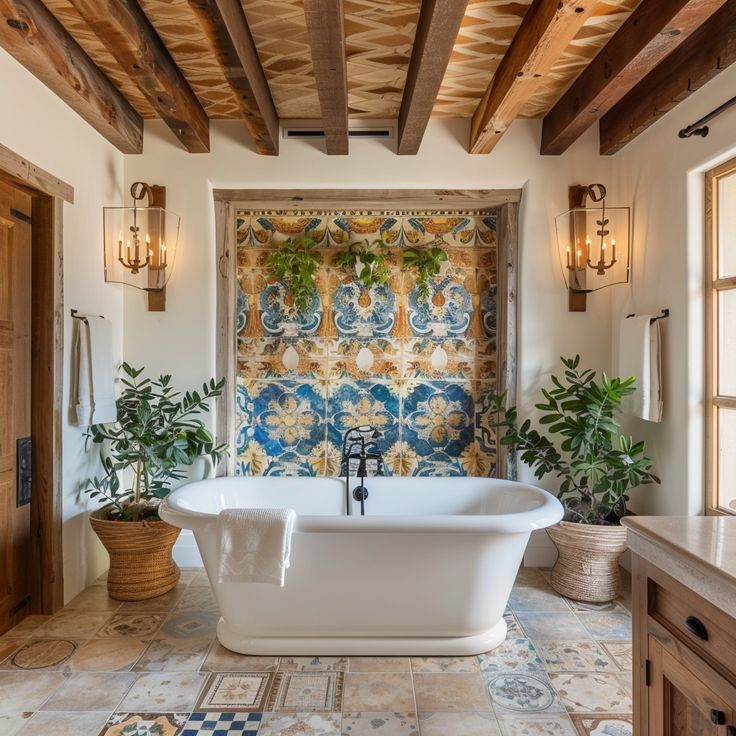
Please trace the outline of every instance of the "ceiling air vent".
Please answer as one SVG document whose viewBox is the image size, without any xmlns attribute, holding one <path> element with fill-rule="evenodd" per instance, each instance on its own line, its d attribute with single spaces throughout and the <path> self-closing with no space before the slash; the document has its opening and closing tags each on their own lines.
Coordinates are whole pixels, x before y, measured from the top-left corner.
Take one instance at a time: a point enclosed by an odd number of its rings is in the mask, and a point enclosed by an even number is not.
<svg viewBox="0 0 736 736">
<path fill-rule="evenodd" d="M 390 127 L 355 127 L 349 129 L 348 134 L 349 138 L 374 139 L 394 139 L 394 128 Z M 283 138 L 290 139 L 319 139 L 324 138 L 324 130 L 320 128 L 294 127 L 284 127 L 282 134 Z"/>
</svg>

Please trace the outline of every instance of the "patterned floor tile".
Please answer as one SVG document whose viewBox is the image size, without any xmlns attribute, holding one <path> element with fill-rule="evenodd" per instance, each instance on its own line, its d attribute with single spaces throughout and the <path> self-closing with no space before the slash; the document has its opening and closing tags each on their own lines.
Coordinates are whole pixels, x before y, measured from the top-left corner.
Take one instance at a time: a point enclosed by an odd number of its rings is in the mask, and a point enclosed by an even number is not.
<svg viewBox="0 0 736 736">
<path fill-rule="evenodd" d="M 557 594 L 550 588 L 519 587 L 515 586 L 512 591 L 509 600 L 509 606 L 515 613 L 539 611 L 565 612 L 569 612 L 570 608 L 564 599 Z"/>
<path fill-rule="evenodd" d="M 580 613 L 576 615 L 593 638 L 600 640 L 621 640 L 630 641 L 632 636 L 631 623 L 631 616 L 627 613 Z"/>
<path fill-rule="evenodd" d="M 600 641 L 599 643 L 612 658 L 622 671 L 631 671 L 633 665 L 632 642 L 625 640 L 620 640 L 616 641 Z"/>
<path fill-rule="evenodd" d="M 549 587 L 548 579 L 543 574 L 540 568 L 528 567 L 521 567 L 517 574 L 514 586 L 538 588 L 545 588 Z"/>
<path fill-rule="evenodd" d="M 541 671 L 545 668 L 531 640 L 522 638 L 514 639 L 508 638 L 492 651 L 484 654 L 478 655 L 477 659 L 481 672 L 501 672 L 524 671 L 528 672 Z"/>
<path fill-rule="evenodd" d="M 107 638 L 130 637 L 138 639 L 144 639 L 151 638 L 156 633 L 164 619 L 162 615 L 147 614 L 115 614 L 97 633 L 98 638 Z"/>
<path fill-rule="evenodd" d="M 19 712 L 1 713 L 0 711 L 0 732 L 5 736 L 16 736 L 27 720 L 31 718 L 34 713 L 28 712 Z"/>
<path fill-rule="evenodd" d="M 8 712 L 37 711 L 45 701 L 64 681 L 63 674 L 55 672 L 0 672 L 0 713 Z"/>
<path fill-rule="evenodd" d="M 112 714 L 98 736 L 180 736 L 189 714 L 188 712 L 178 713 L 121 712 Z"/>
<path fill-rule="evenodd" d="M 199 587 L 189 586 L 179 599 L 175 607 L 175 611 L 193 610 L 214 613 L 218 613 L 219 609 L 217 602 L 209 587 Z"/>
<path fill-rule="evenodd" d="M 411 660 L 407 657 L 350 657 L 349 662 L 349 670 L 352 672 L 386 672 L 390 673 L 411 672 Z"/>
<path fill-rule="evenodd" d="M 74 610 L 79 610 L 91 612 L 114 612 L 120 607 L 121 602 L 109 597 L 106 586 L 91 586 L 83 591 L 65 606 L 65 611 Z"/>
<path fill-rule="evenodd" d="M 119 638 L 110 639 L 96 639 L 88 642 L 79 647 L 68 663 L 69 668 L 74 671 L 129 671 L 143 653 L 148 643 L 137 639 Z"/>
<path fill-rule="evenodd" d="M 613 601 L 601 603 L 578 601 L 570 599 L 564 599 L 574 612 L 609 613 L 627 613 L 626 609 L 619 601 Z"/>
<path fill-rule="evenodd" d="M 110 711 L 70 712 L 60 712 L 37 712 L 28 720 L 18 732 L 18 736 L 97 736 L 106 723 Z"/>
<path fill-rule="evenodd" d="M 273 680 L 272 673 L 260 673 L 217 673 L 210 676 L 197 703 L 196 710 L 207 711 L 250 712 L 264 712 Z"/>
<path fill-rule="evenodd" d="M 590 634 L 573 613 L 524 612 L 515 614 L 527 636 L 534 640 L 565 640 L 578 641 L 590 638 Z"/>
<path fill-rule="evenodd" d="M 281 657 L 278 667 L 279 671 L 310 671 L 325 672 L 330 671 L 343 672 L 348 669 L 348 657 Z"/>
<path fill-rule="evenodd" d="M 615 675 L 600 673 L 550 673 L 550 681 L 566 707 L 569 711 L 590 713 L 595 712 L 629 712 L 632 708 L 630 695 Z"/>
<path fill-rule="evenodd" d="M 51 711 L 104 711 L 108 713 L 115 710 L 126 693 L 136 679 L 136 675 L 129 673 L 77 673 L 69 676 L 64 682 L 43 705 L 42 710 Z"/>
<path fill-rule="evenodd" d="M 417 658 L 411 658 L 411 663 L 412 671 L 416 673 L 469 672 L 478 672 L 479 668 L 475 657 L 419 657 Z"/>
<path fill-rule="evenodd" d="M 256 656 L 243 655 L 226 649 L 216 641 L 213 645 L 202 666 L 202 671 L 213 672 L 265 672 L 276 671 L 278 664 L 278 657 Z"/>
<path fill-rule="evenodd" d="M 192 712 L 180 736 L 196 736 L 200 735 L 213 736 L 256 736 L 262 719 L 262 713 L 205 712 Z"/>
<path fill-rule="evenodd" d="M 134 671 L 164 672 L 183 671 L 199 671 L 212 642 L 209 638 L 201 639 L 182 640 L 174 639 L 154 639 L 134 667 Z"/>
<path fill-rule="evenodd" d="M 164 622 L 158 634 L 159 637 L 164 637 L 180 639 L 203 638 L 214 638 L 217 624 L 219 620 L 219 614 L 205 611 L 175 611 Z"/>
<path fill-rule="evenodd" d="M 414 713 L 407 714 L 395 713 L 344 713 L 342 717 L 342 736 L 401 736 L 419 736 L 419 731 L 417 725 L 417 719 Z M 458 734 L 454 730 L 452 734 Z"/>
<path fill-rule="evenodd" d="M 150 599 L 135 601 L 128 601 L 121 603 L 118 613 L 167 613 L 173 609 L 179 601 L 186 590 L 185 586 L 181 585 L 164 594 Z"/>
<path fill-rule="evenodd" d="M 15 653 L 0 665 L 0 669 L 7 670 L 58 670 L 63 669 L 68 661 L 78 649 L 78 642 L 65 639 L 56 640 L 40 639 L 34 639 L 22 643 Z"/>
<path fill-rule="evenodd" d="M 119 710 L 141 712 L 182 711 L 189 711 L 201 689 L 206 675 L 198 673 L 146 673 L 139 676 L 119 706 Z"/>
<path fill-rule="evenodd" d="M 507 717 L 499 720 L 503 736 L 578 736 L 572 722 L 567 715 L 549 716 L 525 716 L 518 717 Z"/>
<path fill-rule="evenodd" d="M 263 718 L 258 736 L 341 736 L 341 718 L 339 714 L 331 713 L 297 713 L 293 714 L 279 713 L 266 713 Z"/>
<path fill-rule="evenodd" d="M 534 714 L 565 713 L 565 707 L 544 673 L 489 673 L 485 675 L 494 709 L 499 717 L 516 716 L 520 714 Z"/>
<path fill-rule="evenodd" d="M 572 714 L 572 718 L 578 730 L 580 736 L 632 736 L 633 730 L 631 715 L 627 714 L 588 714 L 584 715 Z"/>
<path fill-rule="evenodd" d="M 41 625 L 34 633 L 34 637 L 45 638 L 78 638 L 83 639 L 93 637 L 106 622 L 110 618 L 110 614 L 106 612 L 100 613 L 76 611 L 63 611 Z"/>
<path fill-rule="evenodd" d="M 545 667 L 548 671 L 577 672 L 617 672 L 617 666 L 612 658 L 597 642 L 589 640 L 578 642 L 537 641 L 536 645 L 541 656 Z"/>
<path fill-rule="evenodd" d="M 347 673 L 345 677 L 343 695 L 343 709 L 347 712 L 411 712 L 415 709 L 414 696 L 412 689 L 412 675 L 403 673 L 367 674 L 357 673 Z"/>
<path fill-rule="evenodd" d="M 490 712 L 472 712 L 468 713 L 446 712 L 436 712 L 434 713 L 420 713 L 419 723 L 421 736 L 501 736 L 500 726 L 494 714 Z"/>
<path fill-rule="evenodd" d="M 514 613 L 509 610 L 504 613 L 503 617 L 507 627 L 507 637 L 514 638 L 524 637 L 525 635 Z"/>
<path fill-rule="evenodd" d="M 301 671 L 280 673 L 276 676 L 272 690 L 268 710 L 279 712 L 328 712 L 341 710 L 343 679 L 343 674 L 334 672 L 308 672 Z"/>
<path fill-rule="evenodd" d="M 22 640 L 6 640 L 0 639 L 0 663 L 8 658 L 23 644 Z"/>
<path fill-rule="evenodd" d="M 481 676 L 475 673 L 463 674 L 419 674 L 413 675 L 417 709 L 421 712 L 456 711 L 476 711 L 489 710 L 490 704 Z"/>
</svg>

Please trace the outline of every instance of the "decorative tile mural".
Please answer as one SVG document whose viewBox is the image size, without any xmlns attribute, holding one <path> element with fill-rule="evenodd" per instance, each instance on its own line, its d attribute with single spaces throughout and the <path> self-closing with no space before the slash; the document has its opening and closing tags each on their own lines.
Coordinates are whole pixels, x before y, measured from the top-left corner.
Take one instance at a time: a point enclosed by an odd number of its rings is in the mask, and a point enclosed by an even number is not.
<svg viewBox="0 0 736 736">
<path fill-rule="evenodd" d="M 246 475 L 338 475 L 343 432 L 358 424 L 370 424 L 379 428 L 387 473 L 398 475 L 494 475 L 498 447 L 489 411 L 488 395 L 498 390 L 496 373 L 496 217 L 494 213 L 352 212 L 243 212 L 237 212 L 237 362 L 236 473 Z M 286 283 L 276 280 L 267 269 L 267 255 L 285 239 L 306 234 L 315 240 L 321 265 L 316 276 L 317 290 L 308 309 L 301 312 L 294 310 Z M 381 239 L 387 247 L 390 273 L 388 283 L 366 289 L 353 274 L 334 265 L 335 256 L 351 243 Z M 438 276 L 429 283 L 429 299 L 422 300 L 412 272 L 401 271 L 401 252 L 407 248 L 442 247 L 449 255 Z"/>
</svg>

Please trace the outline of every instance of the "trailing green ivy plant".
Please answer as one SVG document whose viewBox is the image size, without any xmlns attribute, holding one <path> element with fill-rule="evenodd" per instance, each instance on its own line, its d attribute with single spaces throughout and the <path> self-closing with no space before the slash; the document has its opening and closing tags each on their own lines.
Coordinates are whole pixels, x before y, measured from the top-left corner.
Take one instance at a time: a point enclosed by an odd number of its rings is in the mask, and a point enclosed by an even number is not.
<svg viewBox="0 0 736 736">
<path fill-rule="evenodd" d="M 186 391 L 183 395 L 172 388 L 170 375 L 163 375 L 154 380 L 142 376 L 144 369 L 137 369 L 123 362 L 121 380 L 124 388 L 116 402 L 118 418 L 116 423 L 91 425 L 86 436 L 93 442 L 102 445 L 101 458 L 104 474 L 87 479 L 82 489 L 93 498 L 109 502 L 111 508 L 108 518 L 129 521 L 157 518 L 157 502 L 171 492 L 170 484 L 185 477 L 180 467 L 192 465 L 197 458 L 207 456 L 214 465 L 226 454 L 226 444 L 216 445 L 211 433 L 198 416 L 209 411 L 208 401 L 221 395 L 226 379 L 203 384 L 202 391 Z"/>
<path fill-rule="evenodd" d="M 589 524 L 618 524 L 626 509 L 630 488 L 661 482 L 652 471 L 653 463 L 645 454 L 645 442 L 637 442 L 621 433 L 619 419 L 622 399 L 635 391 L 635 378 L 608 378 L 605 373 L 597 380 L 595 371 L 580 369 L 580 355 L 570 358 L 561 358 L 564 368 L 563 377 L 551 376 L 552 387 L 541 391 L 544 401 L 534 405 L 542 414 L 538 423 L 549 431 L 549 437 L 532 427 L 529 418 L 518 426 L 516 406 L 504 409 L 505 395 L 490 396 L 491 411 L 500 417 L 494 425 L 505 431 L 500 442 L 518 453 L 521 460 L 532 468 L 537 480 L 551 474 L 561 481 L 558 496 L 566 511 L 565 520 Z"/>
<path fill-rule="evenodd" d="M 383 240 L 377 239 L 370 244 L 366 238 L 363 244 L 351 243 L 346 250 L 337 255 L 334 262 L 337 267 L 347 269 L 357 276 L 364 287 L 368 289 L 375 285 L 382 285 L 388 283 L 389 279 L 388 252 Z"/>
<path fill-rule="evenodd" d="M 429 281 L 440 273 L 442 263 L 448 261 L 448 255 L 444 249 L 437 247 L 432 248 L 410 249 L 403 252 L 403 270 L 415 270 L 419 300 L 426 302 L 429 298 Z"/>
<path fill-rule="evenodd" d="M 303 312 L 308 309 L 316 292 L 315 278 L 320 262 L 319 257 L 315 251 L 316 243 L 310 236 L 300 236 L 295 238 L 289 238 L 279 245 L 267 258 L 267 265 L 272 274 L 277 278 L 286 282 L 294 300 L 294 306 L 297 312 Z"/>
</svg>

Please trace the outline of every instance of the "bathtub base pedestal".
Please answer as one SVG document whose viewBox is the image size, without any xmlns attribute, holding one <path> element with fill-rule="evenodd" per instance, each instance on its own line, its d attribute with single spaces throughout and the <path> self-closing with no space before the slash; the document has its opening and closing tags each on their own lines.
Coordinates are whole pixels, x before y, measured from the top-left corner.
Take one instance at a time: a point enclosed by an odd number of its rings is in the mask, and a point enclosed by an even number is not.
<svg viewBox="0 0 736 736">
<path fill-rule="evenodd" d="M 240 654 L 274 656 L 342 656 L 346 655 L 361 656 L 466 656 L 488 652 L 505 641 L 507 626 L 503 618 L 493 627 L 477 635 L 461 637 L 303 637 L 247 637 L 236 632 L 221 618 L 217 627 L 217 639 L 226 648 Z"/>
</svg>

